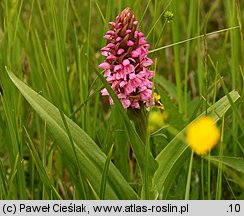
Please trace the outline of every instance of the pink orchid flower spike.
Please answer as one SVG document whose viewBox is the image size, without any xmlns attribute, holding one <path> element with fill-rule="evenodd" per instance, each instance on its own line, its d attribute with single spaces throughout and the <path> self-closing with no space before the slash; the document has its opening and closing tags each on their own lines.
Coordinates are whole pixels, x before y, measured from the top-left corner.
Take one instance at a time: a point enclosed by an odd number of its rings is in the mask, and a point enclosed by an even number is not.
<svg viewBox="0 0 244 216">
<path fill-rule="evenodd" d="M 126 8 L 117 16 L 115 22 L 109 22 L 110 28 L 104 37 L 107 41 L 107 45 L 100 50 L 104 51 L 101 54 L 107 57 L 98 67 L 105 70 L 104 75 L 121 102 L 125 109 L 132 108 L 140 109 L 142 105 L 149 107 L 152 94 L 152 81 L 150 80 L 153 76 L 153 71 L 151 71 L 147 68 L 154 62 L 149 58 L 147 56 L 149 52 L 148 50 L 150 46 L 147 42 L 143 33 L 138 30 L 138 22 L 130 8 Z M 102 89 L 101 94 L 104 96 L 109 96 L 110 105 L 114 103 L 106 89 Z"/>
</svg>

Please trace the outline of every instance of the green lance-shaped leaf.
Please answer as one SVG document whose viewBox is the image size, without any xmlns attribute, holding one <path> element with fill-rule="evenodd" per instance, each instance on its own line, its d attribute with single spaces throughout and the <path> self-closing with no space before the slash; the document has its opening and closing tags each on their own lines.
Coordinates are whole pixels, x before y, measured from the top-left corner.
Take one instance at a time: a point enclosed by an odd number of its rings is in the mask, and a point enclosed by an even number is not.
<svg viewBox="0 0 244 216">
<path fill-rule="evenodd" d="M 59 110 L 52 104 L 16 77 L 12 72 L 8 72 L 9 77 L 25 98 L 33 108 L 47 124 L 50 133 L 68 160 L 72 161 L 72 163 L 76 164 L 76 158 L 66 129 Z M 71 134 L 78 160 L 80 169 L 84 177 L 86 177 L 97 194 L 99 194 L 103 171 L 106 160 L 106 156 L 91 138 L 76 124 L 66 116 L 64 116 Z M 111 163 L 108 170 L 107 177 L 105 199 L 138 199 L 137 195 L 123 177 L 116 167 Z"/>
<path fill-rule="evenodd" d="M 241 187 L 244 188 L 244 183 L 243 179 L 244 175 L 244 158 L 235 157 L 225 156 L 213 156 L 209 157 L 205 157 L 206 160 L 210 160 L 214 165 L 218 166 L 220 162 L 223 166 L 222 167 L 223 172 L 225 172 L 231 181 L 233 181 Z"/>
<path fill-rule="evenodd" d="M 244 174 L 244 158 L 231 157 L 227 156 L 223 156 L 222 158 L 218 156 L 211 156 L 210 159 L 210 161 L 214 163 L 214 164 L 218 164 L 218 162 L 222 162 L 225 165 L 233 169 L 234 170 Z M 206 159 L 208 159 L 207 157 Z"/>
</svg>

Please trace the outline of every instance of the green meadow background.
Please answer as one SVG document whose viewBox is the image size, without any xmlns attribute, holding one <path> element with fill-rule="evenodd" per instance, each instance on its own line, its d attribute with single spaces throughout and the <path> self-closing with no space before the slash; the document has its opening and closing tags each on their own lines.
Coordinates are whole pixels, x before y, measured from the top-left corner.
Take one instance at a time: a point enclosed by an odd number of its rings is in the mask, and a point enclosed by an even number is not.
<svg viewBox="0 0 244 216">
<path fill-rule="evenodd" d="M 243 117 L 244 46 L 243 41 L 244 0 L 184 0 L 180 1 L 176 0 L 79 0 L 0 0 L 0 83 L 1 89 L 0 112 L 0 199 L 244 199 L 244 124 Z M 161 98 L 168 116 L 167 120 L 152 132 L 146 142 L 142 141 L 128 115 L 114 95 L 115 105 L 110 106 L 107 99 L 99 94 L 102 87 L 109 87 L 97 66 L 105 59 L 99 52 L 106 42 L 103 37 L 109 28 L 107 22 L 112 21 L 125 7 L 131 7 L 140 23 L 140 30 L 144 32 L 151 46 L 149 57 L 153 59 L 154 63 L 151 69 L 155 71 L 154 85 Z M 218 145 L 207 155 L 202 157 L 192 154 L 185 141 L 185 129 L 190 122 L 205 114 L 210 115 L 216 122 L 221 131 L 221 138 Z M 170 22 L 164 18 L 165 11 L 170 11 L 175 15 Z"/>
</svg>

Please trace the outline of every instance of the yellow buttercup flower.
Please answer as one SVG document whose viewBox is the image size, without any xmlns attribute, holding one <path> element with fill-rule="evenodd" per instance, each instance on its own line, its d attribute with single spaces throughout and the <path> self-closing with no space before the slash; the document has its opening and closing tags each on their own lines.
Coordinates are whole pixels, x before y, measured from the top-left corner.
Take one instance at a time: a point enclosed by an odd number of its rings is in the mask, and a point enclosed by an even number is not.
<svg viewBox="0 0 244 216">
<path fill-rule="evenodd" d="M 187 129 L 186 134 L 187 141 L 192 150 L 199 155 L 203 155 L 205 154 L 213 148 L 217 143 L 220 137 L 220 131 L 213 120 L 209 117 L 205 116 L 206 117 L 201 117 L 189 125 Z"/>
</svg>

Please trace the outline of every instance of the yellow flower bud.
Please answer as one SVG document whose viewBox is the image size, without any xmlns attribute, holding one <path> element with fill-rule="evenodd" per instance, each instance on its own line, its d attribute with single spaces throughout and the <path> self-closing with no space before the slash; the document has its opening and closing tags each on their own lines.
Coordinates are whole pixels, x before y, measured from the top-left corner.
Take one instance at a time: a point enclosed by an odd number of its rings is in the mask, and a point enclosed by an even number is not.
<svg viewBox="0 0 244 216">
<path fill-rule="evenodd" d="M 159 108 L 158 110 L 154 110 L 150 111 L 149 116 L 149 120 L 148 118 L 149 124 L 149 131 L 152 132 L 153 132 L 160 128 L 164 126 L 165 122 L 166 118 L 167 120 L 168 115 L 166 111 L 164 111 L 162 112 Z"/>
</svg>

